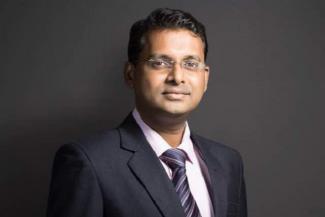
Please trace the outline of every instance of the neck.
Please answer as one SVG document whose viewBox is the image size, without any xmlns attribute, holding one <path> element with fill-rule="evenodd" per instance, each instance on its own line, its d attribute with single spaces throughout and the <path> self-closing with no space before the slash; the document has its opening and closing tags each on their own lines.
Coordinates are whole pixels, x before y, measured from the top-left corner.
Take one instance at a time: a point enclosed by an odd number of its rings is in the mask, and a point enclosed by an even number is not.
<svg viewBox="0 0 325 217">
<path fill-rule="evenodd" d="M 158 133 L 170 146 L 174 148 L 178 147 L 182 140 L 185 129 L 185 124 L 187 119 L 187 115 L 172 116 L 168 115 L 158 115 L 155 113 L 149 113 L 138 111 L 141 117 L 144 122 Z"/>
</svg>

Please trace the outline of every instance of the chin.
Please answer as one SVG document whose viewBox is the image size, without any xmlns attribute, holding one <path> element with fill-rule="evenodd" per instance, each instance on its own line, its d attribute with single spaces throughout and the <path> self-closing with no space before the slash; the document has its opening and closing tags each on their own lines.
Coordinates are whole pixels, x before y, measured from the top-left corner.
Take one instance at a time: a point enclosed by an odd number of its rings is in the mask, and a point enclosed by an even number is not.
<svg viewBox="0 0 325 217">
<path fill-rule="evenodd" d="M 174 116 L 179 116 L 186 115 L 190 113 L 191 109 L 178 107 L 176 106 L 168 106 L 170 107 L 166 107 L 163 109 L 164 113 Z"/>
</svg>

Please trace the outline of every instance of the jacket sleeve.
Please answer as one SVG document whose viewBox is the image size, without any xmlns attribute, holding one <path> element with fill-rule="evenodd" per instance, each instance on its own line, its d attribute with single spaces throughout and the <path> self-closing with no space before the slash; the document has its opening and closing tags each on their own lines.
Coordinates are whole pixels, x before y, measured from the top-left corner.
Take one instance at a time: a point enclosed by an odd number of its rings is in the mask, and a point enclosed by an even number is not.
<svg viewBox="0 0 325 217">
<path fill-rule="evenodd" d="M 244 176 L 244 171 L 242 158 L 240 157 L 241 170 L 240 183 L 240 187 L 239 204 L 239 213 L 238 217 L 247 217 L 247 203 L 246 192 L 246 188 Z"/>
<path fill-rule="evenodd" d="M 78 145 L 74 144 L 68 144 L 61 147 L 57 152 L 55 157 L 52 171 L 52 175 L 47 211 L 47 217 L 99 217 L 103 216 L 103 202 L 100 187 L 93 167 L 86 155 Z"/>
</svg>

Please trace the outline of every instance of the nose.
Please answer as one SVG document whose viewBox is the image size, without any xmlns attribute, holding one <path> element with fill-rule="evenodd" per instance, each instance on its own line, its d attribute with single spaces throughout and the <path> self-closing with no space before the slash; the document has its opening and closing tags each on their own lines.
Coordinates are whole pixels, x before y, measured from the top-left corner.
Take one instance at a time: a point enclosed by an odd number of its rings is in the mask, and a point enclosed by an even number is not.
<svg viewBox="0 0 325 217">
<path fill-rule="evenodd" d="M 183 68 L 181 68 L 180 64 L 176 64 L 178 63 L 174 64 L 170 71 L 170 74 L 169 72 L 167 80 L 169 83 L 173 83 L 178 85 L 185 82 L 184 77 L 184 72 Z"/>
</svg>

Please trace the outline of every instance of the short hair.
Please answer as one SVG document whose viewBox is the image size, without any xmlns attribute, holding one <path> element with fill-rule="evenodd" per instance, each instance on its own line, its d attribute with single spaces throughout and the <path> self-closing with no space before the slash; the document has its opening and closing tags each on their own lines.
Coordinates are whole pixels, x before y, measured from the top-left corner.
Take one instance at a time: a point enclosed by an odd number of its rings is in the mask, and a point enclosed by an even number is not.
<svg viewBox="0 0 325 217">
<path fill-rule="evenodd" d="M 204 47 L 204 59 L 208 58 L 207 57 L 208 49 L 208 44 L 204 25 L 198 21 L 189 13 L 179 10 L 175 9 L 163 8 L 158 8 L 150 13 L 146 18 L 138 21 L 133 24 L 130 30 L 128 48 L 128 61 L 135 65 L 137 63 L 139 56 L 143 49 L 145 44 L 145 38 L 146 34 L 152 30 L 159 29 L 184 29 L 188 30 L 192 32 L 196 35 L 202 40 Z"/>
</svg>

